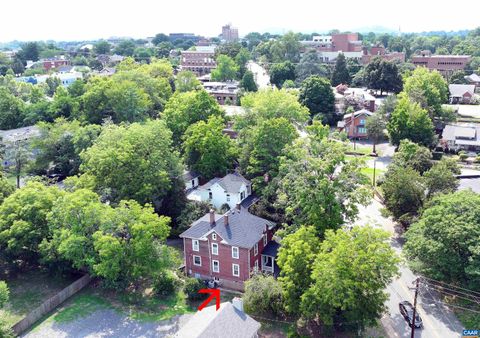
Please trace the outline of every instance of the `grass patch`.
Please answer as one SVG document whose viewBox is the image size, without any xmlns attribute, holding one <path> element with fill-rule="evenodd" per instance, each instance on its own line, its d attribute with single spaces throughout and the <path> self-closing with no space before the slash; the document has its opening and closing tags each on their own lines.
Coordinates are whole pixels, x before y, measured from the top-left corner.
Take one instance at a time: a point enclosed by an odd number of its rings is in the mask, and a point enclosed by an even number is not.
<svg viewBox="0 0 480 338">
<path fill-rule="evenodd" d="M 70 322 L 78 318 L 85 317 L 89 315 L 98 310 L 112 308 L 112 306 L 109 302 L 102 298 L 92 294 L 86 293 L 81 293 L 72 298 L 71 302 L 69 302 L 68 306 L 64 307 L 50 318 L 56 322 L 61 323 Z"/>
<path fill-rule="evenodd" d="M 360 172 L 367 176 L 372 184 L 373 184 L 373 180 L 374 170 L 373 168 L 362 168 Z M 378 182 L 379 177 L 385 173 L 385 170 L 380 169 L 376 168 L 375 171 L 376 182 L 377 180 Z"/>
</svg>

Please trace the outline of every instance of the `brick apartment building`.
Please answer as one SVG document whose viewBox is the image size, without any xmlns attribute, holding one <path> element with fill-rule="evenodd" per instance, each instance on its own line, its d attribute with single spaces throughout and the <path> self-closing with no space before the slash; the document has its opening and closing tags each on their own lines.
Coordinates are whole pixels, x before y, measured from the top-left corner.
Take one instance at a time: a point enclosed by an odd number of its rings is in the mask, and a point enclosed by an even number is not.
<svg viewBox="0 0 480 338">
<path fill-rule="evenodd" d="M 366 48 L 363 49 L 363 54 L 361 59 L 361 63 L 364 65 L 368 64 L 373 58 L 378 57 L 379 57 L 384 60 L 389 61 L 398 60 L 402 62 L 405 62 L 405 53 L 401 52 L 387 52 L 385 48 L 382 46 L 375 46 L 370 49 L 370 51 Z"/>
<path fill-rule="evenodd" d="M 358 38 L 358 33 L 346 33 L 344 34 L 334 34 L 330 36 L 314 36 L 311 41 L 301 41 L 303 53 L 312 50 L 316 50 L 320 61 L 324 63 L 334 63 L 340 52 L 343 53 L 346 58 L 352 58 L 360 61 L 363 53 L 362 50 L 362 42 Z"/>
<path fill-rule="evenodd" d="M 216 63 L 214 57 L 214 48 L 205 48 L 197 47 L 197 50 L 193 51 L 181 51 L 181 61 L 180 65 L 182 70 L 188 70 L 193 72 L 198 76 L 202 76 L 208 74 L 210 74 L 213 69 L 216 68 Z"/>
<path fill-rule="evenodd" d="M 54 69 L 58 68 L 62 66 L 69 66 L 70 64 L 70 60 L 53 58 L 49 58 L 51 59 L 46 59 L 42 60 L 42 62 L 44 70 L 49 71 L 50 69 Z"/>
<path fill-rule="evenodd" d="M 467 64 L 471 59 L 471 57 L 467 55 L 432 55 L 430 51 L 423 51 L 420 55 L 416 55 L 412 56 L 412 63 L 416 66 L 423 66 L 431 70 L 436 70 L 446 76 L 450 75 L 455 71 L 460 70 L 464 70 Z"/>
<path fill-rule="evenodd" d="M 180 235 L 183 240 L 186 273 L 190 276 L 206 280 L 214 280 L 223 287 L 243 291 L 243 282 L 249 279 L 252 273 L 261 271 L 278 275 L 278 269 L 275 260 L 279 244 L 272 240 L 275 229 L 274 223 L 249 213 L 247 209 L 242 207 L 239 204 L 224 215 L 218 215 L 212 210 L 207 214 L 193 223 L 187 230 Z"/>
<path fill-rule="evenodd" d="M 238 40 L 239 38 L 239 36 L 238 29 L 233 27 L 229 24 L 222 27 L 222 31 L 221 38 L 226 42 L 233 42 Z"/>
</svg>

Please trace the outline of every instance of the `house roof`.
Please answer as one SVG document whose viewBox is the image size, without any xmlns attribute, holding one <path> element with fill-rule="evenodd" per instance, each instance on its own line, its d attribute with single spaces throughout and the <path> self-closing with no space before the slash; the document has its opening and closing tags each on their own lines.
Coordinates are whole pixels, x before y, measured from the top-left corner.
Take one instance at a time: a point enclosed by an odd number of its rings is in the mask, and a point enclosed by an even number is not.
<svg viewBox="0 0 480 338">
<path fill-rule="evenodd" d="M 472 82 L 480 82 L 480 76 L 474 73 L 475 74 L 468 75 L 470 76 L 465 76 L 465 80 L 466 79 Z"/>
<path fill-rule="evenodd" d="M 261 324 L 243 312 L 234 307 L 230 302 L 221 303 L 218 312 L 215 306 L 210 306 L 196 312 L 194 316 L 173 336 L 176 338 L 221 338 L 225 337 L 234 338 L 239 338 L 252 337 L 257 333 L 261 326 Z"/>
<path fill-rule="evenodd" d="M 360 115 L 365 115 L 372 116 L 373 114 L 373 113 L 366 109 L 362 109 L 353 113 L 354 117 L 356 117 Z M 344 115 L 344 120 L 351 117 L 353 115 L 350 113 Z"/>
<path fill-rule="evenodd" d="M 443 131 L 442 138 L 448 141 L 453 141 L 459 145 L 469 145 L 480 146 L 480 127 L 471 126 L 467 125 L 463 126 L 455 125 L 446 125 Z"/>
<path fill-rule="evenodd" d="M 452 97 L 463 97 L 464 94 L 468 92 L 471 95 L 473 95 L 475 90 L 475 85 L 455 84 L 450 84 L 449 86 L 449 90 Z"/>
<path fill-rule="evenodd" d="M 179 237 L 186 238 L 201 239 L 214 230 L 222 239 L 228 245 L 251 249 L 261 238 L 266 228 L 271 228 L 275 226 L 275 223 L 249 213 L 247 209 L 243 208 L 239 209 L 235 208 L 226 213 L 228 216 L 228 225 L 225 224 L 225 216 L 215 214 L 215 223 L 210 225 L 210 216 L 208 213 L 196 221 L 185 231 Z"/>
<path fill-rule="evenodd" d="M 205 184 L 199 187 L 200 190 L 210 189 L 211 186 L 217 183 L 228 193 L 239 193 L 242 184 L 249 185 L 250 181 L 246 179 L 241 175 L 237 173 L 232 174 L 228 174 L 222 178 L 214 178 Z"/>
<path fill-rule="evenodd" d="M 186 169 L 182 175 L 182 179 L 185 181 L 189 181 L 200 176 L 199 174 L 193 171 L 188 171 Z"/>
</svg>

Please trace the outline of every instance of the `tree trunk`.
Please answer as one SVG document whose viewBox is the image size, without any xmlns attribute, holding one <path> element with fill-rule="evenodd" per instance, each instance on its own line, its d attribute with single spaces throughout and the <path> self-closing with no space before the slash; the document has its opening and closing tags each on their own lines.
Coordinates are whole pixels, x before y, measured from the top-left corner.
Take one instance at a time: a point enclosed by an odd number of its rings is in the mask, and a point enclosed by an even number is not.
<svg viewBox="0 0 480 338">
<path fill-rule="evenodd" d="M 374 139 L 373 144 L 373 153 L 377 154 L 376 153 L 376 142 Z"/>
<path fill-rule="evenodd" d="M 17 189 L 21 188 L 20 187 L 20 174 L 18 174 L 16 175 Z"/>
</svg>

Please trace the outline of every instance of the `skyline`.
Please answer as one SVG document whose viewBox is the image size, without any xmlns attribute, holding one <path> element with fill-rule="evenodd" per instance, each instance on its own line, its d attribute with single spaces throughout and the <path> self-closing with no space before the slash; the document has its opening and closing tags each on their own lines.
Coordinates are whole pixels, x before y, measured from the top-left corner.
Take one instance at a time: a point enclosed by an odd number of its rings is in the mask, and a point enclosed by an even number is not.
<svg viewBox="0 0 480 338">
<path fill-rule="evenodd" d="M 81 6 L 73 5 L 69 8 L 65 1 L 51 0 L 48 6 L 32 0 L 24 0 L 27 10 L 23 13 L 18 13 L 18 6 L 11 2 L 2 3 L 5 13 L 17 13 L 13 15 L 3 15 L 0 25 L 0 41 L 4 42 L 16 40 L 23 41 L 45 40 L 68 41 L 94 40 L 115 37 L 145 38 L 160 33 L 187 32 L 209 37 L 219 36 L 223 25 L 230 23 L 239 29 L 240 36 L 253 32 L 283 33 L 290 31 L 309 33 L 315 32 L 322 33 L 335 29 L 343 31 L 358 31 L 368 27 L 382 27 L 391 31 L 412 32 L 439 31 L 455 31 L 477 28 L 480 24 L 474 11 L 464 11 L 460 14 L 452 15 L 451 10 L 442 6 L 432 6 L 432 2 L 420 2 L 412 0 L 406 0 L 394 10 L 387 8 L 382 0 L 372 0 L 360 3 L 352 0 L 345 0 L 340 8 L 334 3 L 310 3 L 305 0 L 298 0 L 295 7 L 281 5 L 270 0 L 259 2 L 246 0 L 233 11 L 225 10 L 224 2 L 213 0 L 204 3 L 207 9 L 199 10 L 198 1 L 186 0 L 179 3 L 151 3 L 146 0 L 137 0 L 134 7 L 131 3 L 97 2 L 85 0 Z M 465 0 L 464 4 L 478 5 L 475 0 Z M 427 12 L 428 19 L 424 20 Z"/>
</svg>

